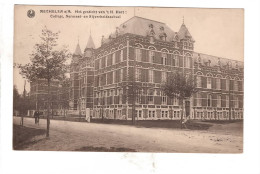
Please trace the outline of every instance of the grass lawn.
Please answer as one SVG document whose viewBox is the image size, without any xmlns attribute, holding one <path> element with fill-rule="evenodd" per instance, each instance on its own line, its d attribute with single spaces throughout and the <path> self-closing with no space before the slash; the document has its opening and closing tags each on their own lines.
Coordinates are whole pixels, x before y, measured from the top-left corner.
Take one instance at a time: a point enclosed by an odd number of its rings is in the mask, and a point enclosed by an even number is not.
<svg viewBox="0 0 260 174">
<path fill-rule="evenodd" d="M 47 132 L 43 129 L 38 129 L 26 127 L 19 125 L 17 125 L 13 124 L 13 149 L 16 150 L 21 150 L 25 148 L 25 147 L 34 142 L 30 142 L 29 140 L 38 135 L 42 135 L 46 133 Z"/>
</svg>

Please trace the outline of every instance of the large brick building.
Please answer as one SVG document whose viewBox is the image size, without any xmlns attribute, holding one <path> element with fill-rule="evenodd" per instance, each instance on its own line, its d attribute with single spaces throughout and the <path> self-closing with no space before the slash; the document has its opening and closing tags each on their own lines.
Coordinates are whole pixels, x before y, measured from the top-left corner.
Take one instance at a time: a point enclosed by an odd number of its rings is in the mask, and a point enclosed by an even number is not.
<svg viewBox="0 0 260 174">
<path fill-rule="evenodd" d="M 195 41 L 183 22 L 178 32 L 175 32 L 164 23 L 135 16 L 117 27 L 114 33 L 107 38 L 102 37 L 100 48 L 95 48 L 91 35 L 83 54 L 78 44 L 73 57 L 71 68 L 70 108 L 84 112 L 85 108 L 91 108 L 93 118 L 125 119 L 132 119 L 132 107 L 135 107 L 137 120 L 176 119 L 180 119 L 181 113 L 181 107 L 178 98 L 171 99 L 164 94 L 161 89 L 161 85 L 167 78 L 168 74 L 174 71 L 178 71 L 190 75 L 196 79 L 198 92 L 189 99 L 185 101 L 185 114 L 190 116 L 193 119 L 243 119 L 243 62 L 208 55 L 201 53 L 194 52 L 194 45 Z M 133 99 L 133 85 L 139 91 Z"/>
</svg>

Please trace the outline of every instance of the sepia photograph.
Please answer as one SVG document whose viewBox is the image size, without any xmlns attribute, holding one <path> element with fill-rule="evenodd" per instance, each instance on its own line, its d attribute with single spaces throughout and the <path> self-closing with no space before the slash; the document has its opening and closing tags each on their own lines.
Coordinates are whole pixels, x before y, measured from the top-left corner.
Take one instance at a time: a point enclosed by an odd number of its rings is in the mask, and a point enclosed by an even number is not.
<svg viewBox="0 0 260 174">
<path fill-rule="evenodd" d="M 89 152 L 133 152 L 166 153 L 203 153 L 240 154 L 244 152 L 243 143 L 244 119 L 248 119 L 244 113 L 244 8 L 194 8 L 148 7 L 62 6 L 14 5 L 13 79 L 13 139 L 12 150 L 17 151 L 66 151 Z"/>
</svg>

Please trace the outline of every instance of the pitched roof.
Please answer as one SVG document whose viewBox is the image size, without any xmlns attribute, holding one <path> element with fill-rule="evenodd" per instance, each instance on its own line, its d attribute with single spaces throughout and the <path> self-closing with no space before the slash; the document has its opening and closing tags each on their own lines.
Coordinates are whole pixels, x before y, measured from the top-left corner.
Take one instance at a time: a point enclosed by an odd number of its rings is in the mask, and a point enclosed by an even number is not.
<svg viewBox="0 0 260 174">
<path fill-rule="evenodd" d="M 74 55 L 82 55 L 81 49 L 80 48 L 79 43 L 78 43 L 75 50 Z"/>
<path fill-rule="evenodd" d="M 191 38 L 192 40 L 192 37 L 185 24 L 183 23 L 180 28 L 178 33 L 179 39 L 183 39 L 187 37 Z"/>
<path fill-rule="evenodd" d="M 232 59 L 223 58 L 215 56 L 205 54 L 201 53 L 194 52 L 193 55 L 194 58 L 197 63 L 200 56 L 201 62 L 204 66 L 206 63 L 206 62 L 210 61 L 210 66 L 227 66 L 225 65 L 230 64 L 232 68 L 236 68 L 234 67 L 238 66 L 238 68 L 243 68 L 244 66 L 244 65 L 242 61 L 230 60 Z"/>
<path fill-rule="evenodd" d="M 118 32 L 119 36 L 121 34 L 129 33 L 143 36 L 147 36 L 149 33 L 151 29 L 150 27 L 152 27 L 152 28 L 154 32 L 154 37 L 157 39 L 159 39 L 160 34 L 163 32 L 167 35 L 166 40 L 167 41 L 172 41 L 174 37 L 175 33 L 172 29 L 171 29 L 164 23 L 153 20 L 148 19 L 136 16 L 134 16 L 125 22 L 120 25 L 117 32 Z M 163 31 L 161 29 L 163 26 Z M 114 35 L 113 33 L 112 36 Z"/>
<path fill-rule="evenodd" d="M 86 48 L 93 48 L 94 49 L 95 48 L 95 44 L 94 43 L 91 35 L 90 35 L 87 43 Z"/>
</svg>

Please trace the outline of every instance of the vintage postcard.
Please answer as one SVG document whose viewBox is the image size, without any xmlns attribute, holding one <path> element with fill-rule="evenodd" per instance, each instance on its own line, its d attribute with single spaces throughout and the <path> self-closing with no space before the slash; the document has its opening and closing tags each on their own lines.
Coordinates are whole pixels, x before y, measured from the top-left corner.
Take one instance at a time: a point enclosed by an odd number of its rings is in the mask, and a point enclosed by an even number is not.
<svg viewBox="0 0 260 174">
<path fill-rule="evenodd" d="M 83 6 L 42 6 L 14 5 L 14 51 L 13 150 L 48 151 L 122 152 L 213 153 L 243 153 L 244 59 L 244 9 L 171 8 L 145 7 L 105 7 Z"/>
</svg>

